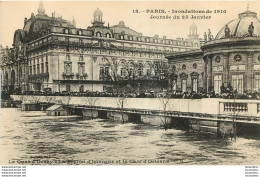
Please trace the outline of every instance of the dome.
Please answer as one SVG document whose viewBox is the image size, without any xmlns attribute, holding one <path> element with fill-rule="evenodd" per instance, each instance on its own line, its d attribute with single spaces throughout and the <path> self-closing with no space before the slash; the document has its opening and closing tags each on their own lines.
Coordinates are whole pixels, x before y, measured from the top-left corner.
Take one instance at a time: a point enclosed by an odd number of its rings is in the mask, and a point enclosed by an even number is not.
<svg viewBox="0 0 260 177">
<path fill-rule="evenodd" d="M 248 10 L 244 12 L 239 14 L 238 17 L 240 18 L 231 21 L 222 27 L 222 28 L 218 33 L 215 39 L 229 38 L 226 35 L 226 28 L 228 27 L 230 32 L 229 33 L 229 37 L 237 38 L 241 37 L 254 36 L 260 36 L 260 22 L 258 18 L 257 17 L 257 13 L 256 13 Z M 252 35 L 249 34 L 249 27 L 251 24 L 255 27 L 254 28 Z"/>
<path fill-rule="evenodd" d="M 98 16 L 103 16 L 103 13 L 102 12 L 98 7 L 94 12 L 93 16 L 95 17 Z"/>
</svg>

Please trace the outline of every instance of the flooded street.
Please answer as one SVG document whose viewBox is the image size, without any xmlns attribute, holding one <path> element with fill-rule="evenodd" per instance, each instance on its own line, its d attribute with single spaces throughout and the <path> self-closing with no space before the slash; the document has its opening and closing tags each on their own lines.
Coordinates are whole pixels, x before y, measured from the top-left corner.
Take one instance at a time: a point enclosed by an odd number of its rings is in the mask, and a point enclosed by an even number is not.
<svg viewBox="0 0 260 177">
<path fill-rule="evenodd" d="M 260 154 L 260 140 L 248 139 L 238 137 L 236 142 L 229 139 L 219 139 L 214 136 L 172 129 L 166 130 L 142 124 L 137 124 L 113 122 L 109 120 L 98 119 L 92 120 L 86 120 L 78 118 L 62 118 L 46 116 L 45 112 L 30 112 L 22 111 L 17 108 L 3 108 L 1 111 L 1 155 L 1 165 L 16 164 L 50 164 L 54 165 L 63 164 L 79 164 L 83 165 L 88 164 L 143 164 L 148 165 L 159 164 L 202 165 L 241 164 L 259 164 Z"/>
</svg>

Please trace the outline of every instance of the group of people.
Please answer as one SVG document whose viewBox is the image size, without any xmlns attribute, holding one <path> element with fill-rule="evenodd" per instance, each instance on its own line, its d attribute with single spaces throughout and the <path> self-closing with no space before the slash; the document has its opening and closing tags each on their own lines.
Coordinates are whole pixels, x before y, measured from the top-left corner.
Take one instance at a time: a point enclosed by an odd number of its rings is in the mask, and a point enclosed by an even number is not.
<svg viewBox="0 0 260 177">
<path fill-rule="evenodd" d="M 55 96 L 71 96 L 92 97 L 118 97 L 139 98 L 166 98 L 187 99 L 192 99 L 213 98 L 235 99 L 260 99 L 260 93 L 258 92 L 251 92 L 245 91 L 244 93 L 240 94 L 235 91 L 233 91 L 231 84 L 229 84 L 225 87 L 223 84 L 221 87 L 221 93 L 217 94 L 213 91 L 208 93 L 204 92 L 197 92 L 199 93 L 192 91 L 193 92 L 171 91 L 160 92 L 150 91 L 145 91 L 138 93 L 133 93 L 113 92 L 115 93 L 107 92 L 99 92 L 97 91 L 93 92 L 89 91 L 79 92 L 65 92 L 67 91 L 59 92 L 55 92 L 29 91 L 17 92 L 13 93 L 9 93 L 9 95 L 11 94 L 22 95 L 34 95 Z M 2 98 L 5 98 L 8 93 L 2 92 Z"/>
</svg>

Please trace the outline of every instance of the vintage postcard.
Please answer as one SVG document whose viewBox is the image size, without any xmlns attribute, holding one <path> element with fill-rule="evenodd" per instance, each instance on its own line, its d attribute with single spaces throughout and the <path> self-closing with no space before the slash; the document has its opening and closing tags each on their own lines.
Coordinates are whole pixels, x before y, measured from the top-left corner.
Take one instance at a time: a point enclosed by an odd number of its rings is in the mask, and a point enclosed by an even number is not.
<svg viewBox="0 0 260 177">
<path fill-rule="evenodd" d="M 92 1 L 32 1 L 28 2 L 0 1 L 1 46 L 0 48 L 1 88 L 0 165 L 16 165 L 249 165 L 254 167 L 260 164 L 260 17 L 259 2 L 210 2 L 167 1 L 163 2 L 149 1 Z"/>
</svg>

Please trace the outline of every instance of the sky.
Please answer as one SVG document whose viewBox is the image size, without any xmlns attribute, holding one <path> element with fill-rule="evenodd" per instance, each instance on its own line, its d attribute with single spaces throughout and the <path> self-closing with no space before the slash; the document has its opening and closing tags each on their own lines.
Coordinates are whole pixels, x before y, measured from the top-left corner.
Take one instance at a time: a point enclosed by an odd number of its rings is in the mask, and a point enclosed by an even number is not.
<svg viewBox="0 0 260 177">
<path fill-rule="evenodd" d="M 45 13 L 49 16 L 55 11 L 56 16 L 62 16 L 63 19 L 72 20 L 74 15 L 77 27 L 85 29 L 90 26 L 93 19 L 93 12 L 98 8 L 102 10 L 105 23 L 106 26 L 109 22 L 109 26 L 117 25 L 120 21 L 124 21 L 126 26 L 146 36 L 150 36 L 159 35 L 159 37 L 165 36 L 169 39 L 174 39 L 178 37 L 186 38 L 189 33 L 189 28 L 193 23 L 197 24 L 199 37 L 203 38 L 203 33 L 211 29 L 211 33 L 215 36 L 222 27 L 228 22 L 238 18 L 238 14 L 247 10 L 247 6 L 249 5 L 249 10 L 260 14 L 260 2 L 218 2 L 192 1 L 188 2 L 166 1 L 144 1 L 140 2 L 134 1 L 93 1 L 95 2 L 87 1 L 43 1 L 43 5 L 45 9 Z M 25 17 L 30 18 L 31 13 L 37 14 L 37 10 L 39 5 L 39 1 L 30 1 L 26 2 L 16 1 L 0 1 L 0 30 L 1 34 L 0 43 L 3 46 L 12 46 L 13 36 L 16 29 L 23 29 Z M 196 14 L 170 13 L 174 10 L 211 10 L 213 13 L 203 14 Z M 168 15 L 173 17 L 175 15 L 180 16 L 185 15 L 189 15 L 189 19 L 150 19 L 151 15 L 156 16 L 164 16 Z M 200 19 L 190 19 L 190 15 L 203 16 L 201 15 L 211 16 L 211 19 L 204 20 Z M 152 13 L 156 9 L 163 9 L 167 13 Z M 214 13 L 215 10 L 219 10 L 226 11 L 226 13 Z M 133 13 L 133 10 L 137 10 L 141 13 Z M 148 9 L 150 13 L 145 13 Z"/>
</svg>

